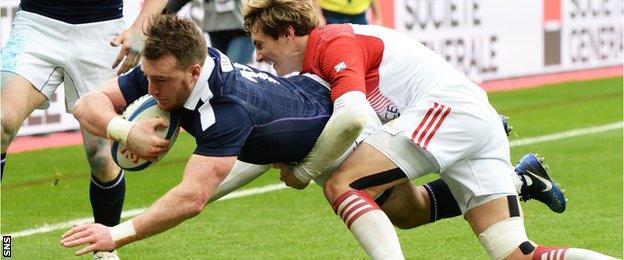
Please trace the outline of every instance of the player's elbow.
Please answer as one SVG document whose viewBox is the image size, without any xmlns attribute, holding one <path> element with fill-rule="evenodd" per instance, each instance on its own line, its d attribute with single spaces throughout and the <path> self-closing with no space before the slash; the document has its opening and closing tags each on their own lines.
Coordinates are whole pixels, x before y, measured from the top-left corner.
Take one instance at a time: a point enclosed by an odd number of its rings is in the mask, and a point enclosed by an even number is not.
<svg viewBox="0 0 624 260">
<path fill-rule="evenodd" d="M 366 124 L 367 117 L 365 112 L 361 110 L 354 106 L 354 109 L 350 109 L 341 114 L 345 115 L 340 120 L 344 125 L 344 134 L 348 136 L 354 135 L 357 136 L 364 128 Z"/>
<path fill-rule="evenodd" d="M 367 109 L 371 109 L 366 98 L 365 94 L 359 91 L 351 91 L 344 94 L 337 99 L 334 104 L 334 114 L 330 120 L 335 120 L 341 123 L 343 134 L 352 135 L 357 135 L 362 131 L 366 124 L 367 118 Z"/>
<path fill-rule="evenodd" d="M 185 204 L 188 206 L 184 207 L 187 209 L 186 212 L 187 217 L 190 218 L 199 215 L 203 210 L 208 201 L 205 199 L 200 197 L 195 194 L 189 196 L 185 196 Z"/>
</svg>

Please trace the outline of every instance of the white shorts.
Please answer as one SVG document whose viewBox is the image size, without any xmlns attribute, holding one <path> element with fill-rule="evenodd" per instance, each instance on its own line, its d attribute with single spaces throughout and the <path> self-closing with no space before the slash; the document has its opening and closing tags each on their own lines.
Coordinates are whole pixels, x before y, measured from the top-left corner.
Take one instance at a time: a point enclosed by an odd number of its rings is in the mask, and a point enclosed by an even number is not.
<svg viewBox="0 0 624 260">
<path fill-rule="evenodd" d="M 49 100 L 58 86 L 64 82 L 66 106 L 70 113 L 76 100 L 90 91 L 98 87 L 105 81 L 115 77 L 115 70 L 111 68 L 112 64 L 116 57 L 118 49 L 111 47 L 109 42 L 125 28 L 124 19 L 119 19 L 83 24 L 70 24 L 29 12 L 18 11 L 14 20 L 12 30 L 8 40 L 2 51 L 2 72 L 8 72 L 18 74 L 26 79 Z M 48 101 L 39 108 L 48 108 Z"/>
<path fill-rule="evenodd" d="M 497 194 L 516 194 L 512 178 L 513 170 L 510 160 L 509 144 L 497 111 L 488 103 L 486 94 L 480 90 L 475 90 L 473 86 L 455 86 L 444 89 L 437 89 L 426 97 L 415 102 L 396 119 L 386 124 L 364 141 L 377 149 L 390 159 L 412 179 L 434 172 L 438 172 L 452 192 L 461 210 L 465 213 L 470 202 L 476 197 Z"/>
</svg>

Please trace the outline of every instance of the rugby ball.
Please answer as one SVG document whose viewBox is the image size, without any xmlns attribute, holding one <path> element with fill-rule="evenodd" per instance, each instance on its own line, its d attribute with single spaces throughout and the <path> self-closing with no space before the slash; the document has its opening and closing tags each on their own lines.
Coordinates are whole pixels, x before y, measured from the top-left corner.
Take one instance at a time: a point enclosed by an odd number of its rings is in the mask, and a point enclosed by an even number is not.
<svg viewBox="0 0 624 260">
<path fill-rule="evenodd" d="M 122 115 L 122 118 L 129 121 L 136 122 L 147 119 L 158 118 L 163 118 L 168 123 L 168 127 L 156 129 L 156 134 L 160 137 L 170 140 L 170 144 L 166 151 L 154 161 L 147 161 L 140 158 L 133 154 L 122 144 L 118 142 L 113 142 L 111 150 L 113 160 L 122 169 L 130 171 L 137 171 L 145 169 L 154 164 L 163 157 L 169 150 L 177 138 L 179 131 L 180 117 L 178 113 L 166 111 L 157 106 L 157 101 L 150 95 L 145 95 L 132 103 L 128 106 Z"/>
</svg>

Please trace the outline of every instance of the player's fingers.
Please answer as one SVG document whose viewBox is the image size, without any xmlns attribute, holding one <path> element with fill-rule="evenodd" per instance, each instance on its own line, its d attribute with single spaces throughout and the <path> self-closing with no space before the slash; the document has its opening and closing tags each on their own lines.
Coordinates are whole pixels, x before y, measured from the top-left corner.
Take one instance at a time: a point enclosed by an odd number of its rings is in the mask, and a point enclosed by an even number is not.
<svg viewBox="0 0 624 260">
<path fill-rule="evenodd" d="M 143 157 L 139 157 L 142 159 L 148 161 L 156 161 L 157 157 L 151 156 L 141 156 Z"/>
<path fill-rule="evenodd" d="M 164 152 L 165 152 L 166 148 L 167 147 L 158 147 L 154 146 L 149 149 L 147 155 L 152 157 L 156 157 L 160 155 Z"/>
<path fill-rule="evenodd" d="M 70 240 L 69 240 L 63 243 L 63 246 L 66 247 L 72 247 L 86 243 L 90 243 L 93 240 L 91 236 L 87 236 L 79 238 Z"/>
<path fill-rule="evenodd" d="M 109 42 L 112 47 L 116 47 L 120 45 L 122 43 L 123 35 L 124 34 L 121 34 L 117 35 L 114 39 Z"/>
<path fill-rule="evenodd" d="M 122 65 L 118 71 L 118 75 L 122 74 L 126 72 L 135 66 L 138 62 L 139 58 L 137 54 L 130 50 L 126 55 L 126 59 L 124 61 Z"/>
<path fill-rule="evenodd" d="M 163 118 L 159 118 L 154 118 L 152 121 L 154 128 L 163 128 L 168 127 L 168 125 L 167 121 Z"/>
<path fill-rule="evenodd" d="M 97 249 L 95 244 L 92 244 L 83 248 L 78 251 L 75 252 L 75 255 L 78 256 L 85 254 L 89 252 L 95 252 Z"/>
<path fill-rule="evenodd" d="M 78 225 L 80 226 L 75 226 L 73 227 L 62 235 L 62 238 L 65 238 L 70 236 L 77 232 L 79 232 L 85 230 L 87 226 L 85 225 Z"/>
<path fill-rule="evenodd" d="M 75 237 L 75 235 L 73 235 L 69 237 L 62 240 L 61 240 L 60 244 L 64 247 L 68 248 L 76 245 L 75 242 L 76 241 L 82 238 L 78 237 Z"/>
<path fill-rule="evenodd" d="M 112 67 L 113 69 L 117 67 L 123 59 L 125 56 L 127 52 L 127 49 L 122 48 L 119 52 L 117 56 L 112 65 Z M 118 74 L 119 76 L 119 72 L 118 70 Z"/>
<path fill-rule="evenodd" d="M 154 146 L 160 148 L 167 148 L 169 146 L 170 142 L 169 140 L 157 137 L 155 141 Z"/>
<path fill-rule="evenodd" d="M 69 242 L 74 241 L 81 238 L 88 236 L 90 234 L 85 230 L 83 230 L 75 233 L 61 240 L 61 244 L 65 244 Z"/>
</svg>

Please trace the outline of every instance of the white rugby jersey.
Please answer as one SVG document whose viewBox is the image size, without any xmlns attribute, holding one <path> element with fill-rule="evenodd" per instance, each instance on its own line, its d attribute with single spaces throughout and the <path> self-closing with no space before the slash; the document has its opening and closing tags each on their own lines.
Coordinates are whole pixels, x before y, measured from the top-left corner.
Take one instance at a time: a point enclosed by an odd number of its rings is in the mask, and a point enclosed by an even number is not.
<svg viewBox="0 0 624 260">
<path fill-rule="evenodd" d="M 305 54 L 302 71 L 316 74 L 330 83 L 332 87 L 332 99 L 336 100 L 340 95 L 352 90 L 358 90 L 366 93 L 368 100 L 382 122 L 387 122 L 399 116 L 402 111 L 411 104 L 427 95 L 432 89 L 457 85 L 466 86 L 481 92 L 479 88 L 460 72 L 454 68 L 440 56 L 419 42 L 406 35 L 394 30 L 374 25 L 363 25 L 342 24 L 327 26 L 315 29 L 310 33 Z"/>
</svg>

